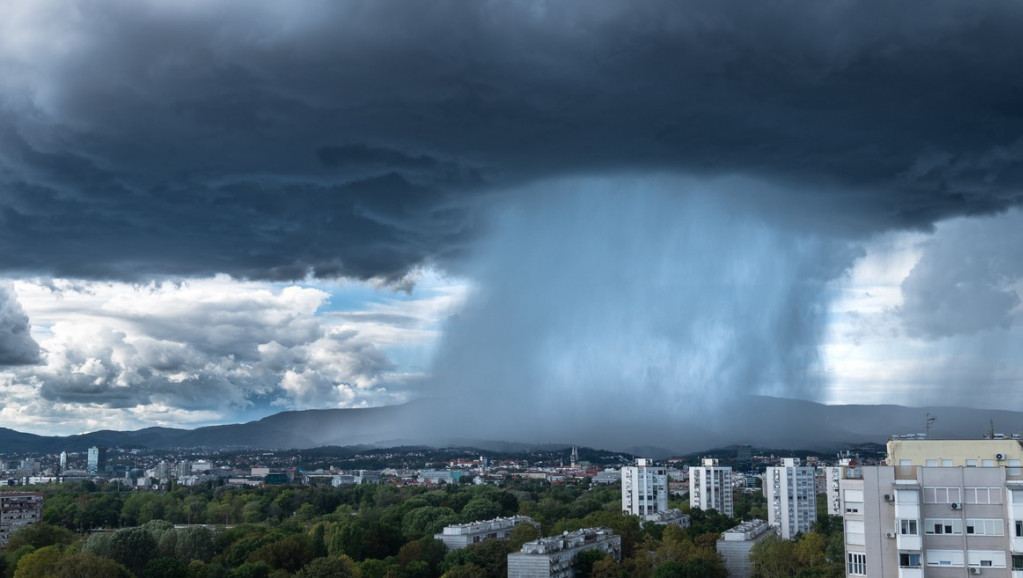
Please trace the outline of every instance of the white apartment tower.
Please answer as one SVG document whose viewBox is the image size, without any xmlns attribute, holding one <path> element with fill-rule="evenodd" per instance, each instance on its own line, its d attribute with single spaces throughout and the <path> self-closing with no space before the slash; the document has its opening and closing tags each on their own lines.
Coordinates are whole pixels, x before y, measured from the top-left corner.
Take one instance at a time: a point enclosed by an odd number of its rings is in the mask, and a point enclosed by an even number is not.
<svg viewBox="0 0 1023 578">
<path fill-rule="evenodd" d="M 721 513 L 730 517 L 734 515 L 731 476 L 732 468 L 718 466 L 718 460 L 710 458 L 704 458 L 701 467 L 690 467 L 689 474 L 690 507 L 706 510 L 714 509 Z"/>
<path fill-rule="evenodd" d="M 666 467 L 655 467 L 652 460 L 639 458 L 635 466 L 624 466 L 621 471 L 622 505 L 622 513 L 639 516 L 648 519 L 654 519 L 658 513 L 665 512 L 668 508 L 668 492 Z"/>
<path fill-rule="evenodd" d="M 777 528 L 783 539 L 792 540 L 800 533 L 808 533 L 816 519 L 816 495 L 815 491 L 814 468 L 806 466 L 801 466 L 798 458 L 783 458 L 781 466 L 766 468 L 764 484 L 768 510 L 768 521 L 771 526 Z"/>
<path fill-rule="evenodd" d="M 914 436 L 889 440 L 887 465 L 842 468 L 841 497 L 845 530 L 846 576 L 857 576 L 912 578 L 980 575 L 990 577 L 1023 578 L 1023 447 L 1018 439 L 959 440 L 927 440 Z"/>
</svg>

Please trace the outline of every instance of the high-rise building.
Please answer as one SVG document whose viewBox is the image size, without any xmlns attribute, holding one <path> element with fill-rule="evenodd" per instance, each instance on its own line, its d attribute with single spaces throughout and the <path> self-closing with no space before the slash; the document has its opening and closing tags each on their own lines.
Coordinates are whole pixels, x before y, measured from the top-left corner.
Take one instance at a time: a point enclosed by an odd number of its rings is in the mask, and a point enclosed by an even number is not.
<svg viewBox="0 0 1023 578">
<path fill-rule="evenodd" d="M 801 466 L 798 458 L 783 458 L 781 466 L 767 467 L 764 479 L 764 492 L 766 496 L 768 512 L 768 521 L 771 526 L 777 528 L 782 538 L 790 540 L 795 538 L 797 534 L 809 532 L 816 519 L 816 492 L 814 475 L 816 470 L 812 467 Z"/>
<path fill-rule="evenodd" d="M 26 526 L 42 520 L 43 498 L 42 493 L 28 492 L 2 492 L 0 496 L 0 546 L 6 545 L 11 534 Z"/>
<path fill-rule="evenodd" d="M 623 513 L 648 518 L 652 518 L 668 509 L 668 493 L 666 468 L 655 466 L 652 460 L 640 458 L 636 461 L 636 466 L 627 466 L 622 468 L 621 473 L 622 509 Z"/>
<path fill-rule="evenodd" d="M 734 515 L 732 485 L 731 480 L 732 468 L 725 466 L 719 466 L 718 460 L 710 458 L 704 458 L 700 467 L 690 467 L 689 475 L 690 507 L 704 510 L 715 509 L 720 513 L 730 517 Z"/>
<path fill-rule="evenodd" d="M 913 435 L 912 439 L 894 438 L 888 442 L 888 456 L 886 465 L 854 467 L 853 463 L 843 468 L 840 488 L 845 531 L 846 575 L 911 578 L 976 575 L 1018 578 L 1023 575 L 1023 448 L 1017 439 L 960 440 L 925 440 Z"/>
<path fill-rule="evenodd" d="M 59 468 L 61 472 L 65 471 L 67 468 L 67 451 L 61 451 L 59 458 Z"/>
<path fill-rule="evenodd" d="M 89 475 L 95 476 L 105 471 L 106 465 L 106 448 L 101 446 L 93 446 L 88 449 L 87 458 L 87 471 Z"/>
</svg>

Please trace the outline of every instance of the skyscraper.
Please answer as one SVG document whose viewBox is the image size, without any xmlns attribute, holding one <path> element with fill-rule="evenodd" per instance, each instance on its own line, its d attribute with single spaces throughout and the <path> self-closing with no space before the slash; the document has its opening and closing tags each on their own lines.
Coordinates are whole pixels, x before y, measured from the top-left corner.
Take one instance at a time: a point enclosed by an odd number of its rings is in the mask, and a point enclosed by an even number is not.
<svg viewBox="0 0 1023 578">
<path fill-rule="evenodd" d="M 87 470 L 89 474 L 94 476 L 98 475 L 104 471 L 106 466 L 106 447 L 94 446 L 88 449 L 87 466 Z"/>
</svg>

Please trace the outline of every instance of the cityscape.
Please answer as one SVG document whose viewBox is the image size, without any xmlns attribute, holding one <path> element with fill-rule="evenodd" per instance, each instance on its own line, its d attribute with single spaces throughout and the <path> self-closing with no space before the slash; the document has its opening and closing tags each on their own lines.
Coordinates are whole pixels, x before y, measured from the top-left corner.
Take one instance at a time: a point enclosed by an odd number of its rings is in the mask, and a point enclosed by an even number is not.
<svg viewBox="0 0 1023 578">
<path fill-rule="evenodd" d="M 1023 576 L 1023 312 L 1023 10 L 1019 1 L 465 0 L 0 0 L 0 578 L 856 578 Z"/>
</svg>

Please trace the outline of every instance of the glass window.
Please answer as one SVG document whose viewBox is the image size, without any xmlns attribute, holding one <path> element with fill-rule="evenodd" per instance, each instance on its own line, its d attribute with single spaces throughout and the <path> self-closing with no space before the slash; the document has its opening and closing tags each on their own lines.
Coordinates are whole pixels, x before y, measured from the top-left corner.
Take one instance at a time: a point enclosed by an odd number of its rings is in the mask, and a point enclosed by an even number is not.
<svg viewBox="0 0 1023 578">
<path fill-rule="evenodd" d="M 921 566 L 921 555 L 918 553 L 900 553 L 900 567 L 913 568 L 917 568 Z"/>
<path fill-rule="evenodd" d="M 859 553 L 848 553 L 847 560 L 847 570 L 849 575 L 866 575 L 866 558 L 865 554 Z"/>
<path fill-rule="evenodd" d="M 904 519 L 900 521 L 900 533 L 904 535 L 918 535 L 918 524 L 917 520 L 913 519 Z"/>
</svg>

